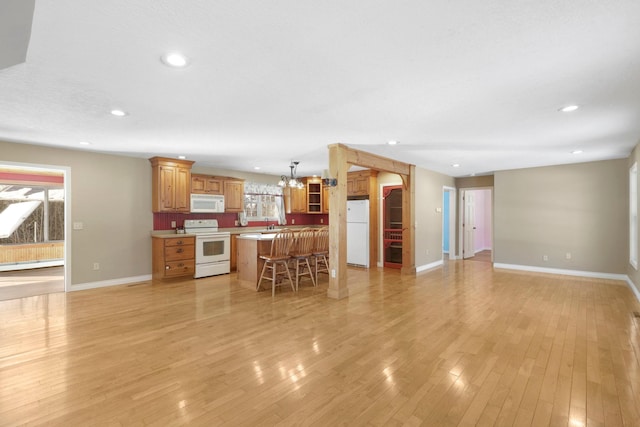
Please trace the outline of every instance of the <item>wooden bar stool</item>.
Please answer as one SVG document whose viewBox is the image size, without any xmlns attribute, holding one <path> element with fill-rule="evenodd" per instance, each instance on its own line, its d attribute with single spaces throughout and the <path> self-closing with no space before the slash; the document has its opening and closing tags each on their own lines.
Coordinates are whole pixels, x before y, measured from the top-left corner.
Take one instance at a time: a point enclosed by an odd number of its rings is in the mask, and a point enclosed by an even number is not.
<svg viewBox="0 0 640 427">
<path fill-rule="evenodd" d="M 314 246 L 315 231 L 311 228 L 303 228 L 296 234 L 294 246 L 290 253 L 291 261 L 294 265 L 295 274 L 296 291 L 298 288 L 300 277 L 307 276 L 311 279 L 313 286 L 316 286 L 316 283 L 310 261 Z"/>
<path fill-rule="evenodd" d="M 293 282 L 289 271 L 288 264 L 290 258 L 289 253 L 294 240 L 294 235 L 292 231 L 284 229 L 277 233 L 274 237 L 271 244 L 270 254 L 258 256 L 265 261 L 260 277 L 256 285 L 256 290 L 260 290 L 262 279 L 265 278 L 272 281 L 272 296 L 275 296 L 275 287 L 283 284 L 284 276 L 286 275 L 294 292 L 297 290 Z M 265 276 L 268 270 L 270 271 Z M 281 269 L 278 268 L 280 265 Z"/>
<path fill-rule="evenodd" d="M 329 231 L 328 227 L 323 227 L 316 230 L 315 237 L 315 242 L 313 252 L 315 272 L 314 271 L 316 285 L 318 282 L 318 273 L 323 272 L 329 275 L 328 254 L 329 256 Z"/>
</svg>

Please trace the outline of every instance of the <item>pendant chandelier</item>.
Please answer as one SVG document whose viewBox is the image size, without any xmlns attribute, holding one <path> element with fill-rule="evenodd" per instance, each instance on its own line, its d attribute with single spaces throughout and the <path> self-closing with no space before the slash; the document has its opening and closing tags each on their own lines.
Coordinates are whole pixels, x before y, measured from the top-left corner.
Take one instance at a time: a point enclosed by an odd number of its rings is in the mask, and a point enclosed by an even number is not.
<svg viewBox="0 0 640 427">
<path fill-rule="evenodd" d="M 280 180 L 278 184 L 281 187 L 299 188 L 300 189 L 304 187 L 304 183 L 300 179 L 296 178 L 296 173 L 299 162 L 297 161 L 291 161 L 290 168 L 290 176 L 288 177 L 285 175 L 281 175 Z"/>
</svg>

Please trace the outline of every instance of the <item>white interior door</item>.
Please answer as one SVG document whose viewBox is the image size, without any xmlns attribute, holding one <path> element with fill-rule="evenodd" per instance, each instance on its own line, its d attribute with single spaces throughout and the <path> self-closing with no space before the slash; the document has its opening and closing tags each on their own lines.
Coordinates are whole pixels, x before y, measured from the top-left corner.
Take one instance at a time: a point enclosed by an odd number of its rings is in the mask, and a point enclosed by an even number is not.
<svg viewBox="0 0 640 427">
<path fill-rule="evenodd" d="M 472 191 L 465 191 L 463 196 L 464 208 L 463 237 L 464 235 L 463 250 L 463 257 L 464 259 L 472 257 L 475 255 L 475 232 L 476 228 L 475 223 L 475 206 L 474 195 Z"/>
</svg>

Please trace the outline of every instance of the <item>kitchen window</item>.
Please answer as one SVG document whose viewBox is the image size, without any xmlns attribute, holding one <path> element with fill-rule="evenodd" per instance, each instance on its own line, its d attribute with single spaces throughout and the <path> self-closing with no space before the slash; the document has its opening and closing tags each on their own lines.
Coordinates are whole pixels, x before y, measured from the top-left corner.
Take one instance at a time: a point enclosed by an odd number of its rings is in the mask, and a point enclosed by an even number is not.
<svg viewBox="0 0 640 427">
<path fill-rule="evenodd" d="M 244 199 L 244 207 L 246 216 L 248 220 L 261 221 L 267 218 L 275 220 L 279 217 L 279 200 L 277 200 L 283 196 L 262 194 L 245 194 Z"/>
<path fill-rule="evenodd" d="M 248 221 L 276 221 L 280 224 L 285 224 L 284 204 L 282 188 L 276 185 L 246 182 L 244 189 L 244 213 Z"/>
</svg>

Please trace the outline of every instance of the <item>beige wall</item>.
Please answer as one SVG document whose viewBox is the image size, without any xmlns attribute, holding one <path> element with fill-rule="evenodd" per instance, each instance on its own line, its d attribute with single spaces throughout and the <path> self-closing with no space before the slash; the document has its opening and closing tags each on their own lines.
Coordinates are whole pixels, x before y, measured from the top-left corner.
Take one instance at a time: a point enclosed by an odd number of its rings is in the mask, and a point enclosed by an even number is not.
<svg viewBox="0 0 640 427">
<path fill-rule="evenodd" d="M 482 175 L 484 176 L 465 177 L 455 178 L 455 184 L 456 188 L 479 188 L 494 187 L 494 175 Z"/>
<path fill-rule="evenodd" d="M 629 262 L 629 258 L 628 251 L 629 243 L 628 238 L 625 243 L 627 248 L 627 255 L 625 259 L 626 267 L 626 273 L 635 286 L 635 287 L 640 295 L 640 271 L 635 269 Z M 640 143 L 634 149 L 628 159 L 626 171 L 627 175 L 629 170 L 636 161 L 640 167 Z M 636 187 L 640 189 L 640 185 L 638 186 Z M 639 203 L 640 202 L 640 198 L 638 198 Z M 628 217 L 628 211 L 627 212 L 627 219 Z M 637 174 L 639 178 L 640 174 Z M 628 181 L 628 174 L 627 179 Z"/>
<path fill-rule="evenodd" d="M 55 149 L 42 146 L 9 143 L 0 141 L 0 162 L 23 163 L 66 167 L 70 168 L 71 186 L 71 218 L 67 218 L 67 226 L 71 226 L 72 222 L 83 222 L 84 230 L 71 230 L 71 257 L 66 257 L 71 266 L 71 285 L 75 285 L 147 275 L 151 273 L 151 252 L 150 231 L 153 227 L 153 216 L 151 210 L 151 169 L 147 159 L 143 159 L 91 153 L 78 150 Z M 100 270 L 93 271 L 93 262 L 100 262 Z"/>
<path fill-rule="evenodd" d="M 209 175 L 230 177 L 242 179 L 247 182 L 251 182 L 277 185 L 280 179 L 280 176 L 245 172 L 241 171 L 237 171 L 215 168 L 211 168 L 199 165 L 195 163 L 192 168 L 192 173 Z"/>
<path fill-rule="evenodd" d="M 627 160 L 622 159 L 569 165 L 545 167 L 496 172 L 494 186 L 494 262 L 500 263 L 584 271 L 621 274 L 627 271 L 628 255 L 628 195 Z M 565 254 L 569 252 L 573 258 L 567 260 Z M 542 261 L 546 253 L 548 261 Z"/>
</svg>

